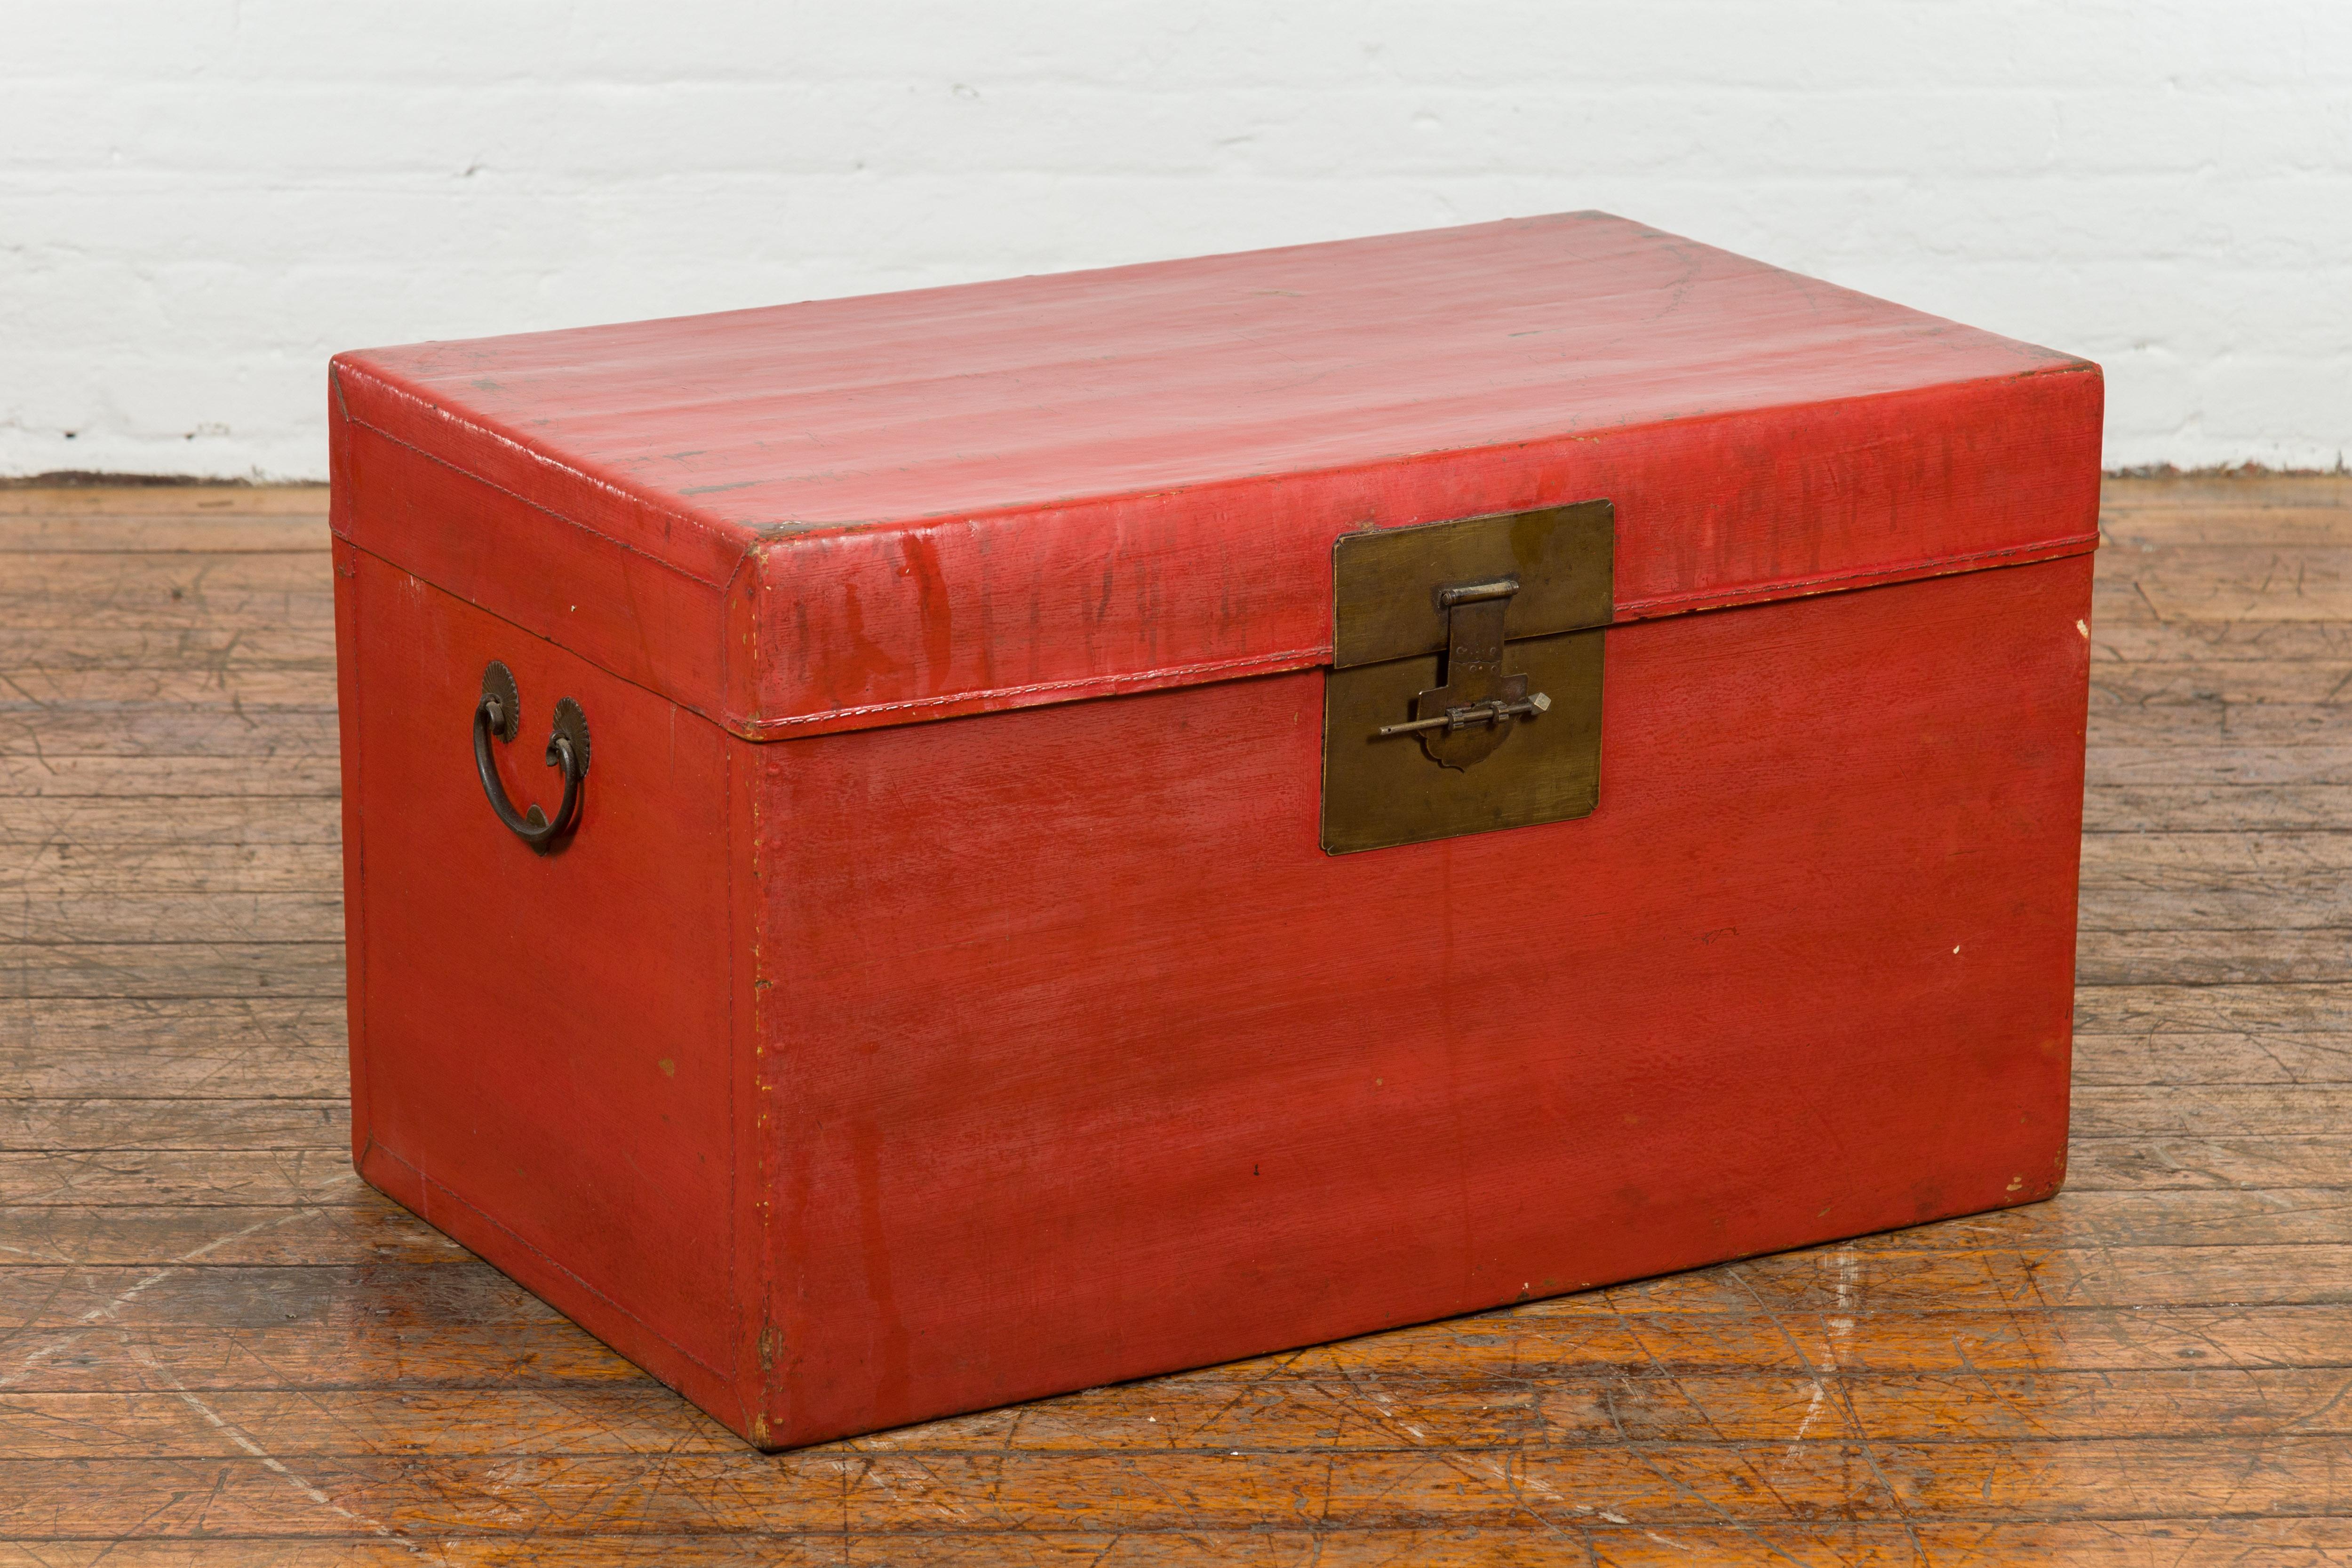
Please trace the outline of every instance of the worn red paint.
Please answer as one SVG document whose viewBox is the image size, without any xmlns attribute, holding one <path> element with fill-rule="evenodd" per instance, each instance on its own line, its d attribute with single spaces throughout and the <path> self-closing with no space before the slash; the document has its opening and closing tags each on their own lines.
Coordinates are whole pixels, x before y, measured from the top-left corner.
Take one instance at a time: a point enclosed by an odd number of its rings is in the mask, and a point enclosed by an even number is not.
<svg viewBox="0 0 2352 1568">
<path fill-rule="evenodd" d="M 757 1441 L 784 1445 L 2046 1195 L 2061 1180 L 2100 391 L 2096 369 L 1592 214 L 1149 267 L 340 358 L 334 400 L 356 1134 L 366 1174 Z M 1616 503 L 1618 619 L 1609 642 L 1601 807 L 1587 820 L 1333 859 L 1317 848 L 1321 674 L 1330 646 L 1330 543 L 1341 532 L 1599 497 Z M 527 737 L 505 759 L 518 798 L 552 795 L 535 752 L 557 696 L 580 698 L 596 736 L 582 830 L 560 854 L 535 857 L 492 821 L 472 776 L 467 725 L 484 662 L 516 669 Z"/>
</svg>

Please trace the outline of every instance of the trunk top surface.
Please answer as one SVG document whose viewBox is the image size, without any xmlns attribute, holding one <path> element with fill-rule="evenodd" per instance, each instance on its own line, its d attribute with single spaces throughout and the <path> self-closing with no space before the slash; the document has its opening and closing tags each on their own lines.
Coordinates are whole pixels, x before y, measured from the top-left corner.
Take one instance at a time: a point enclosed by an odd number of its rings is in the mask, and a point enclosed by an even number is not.
<svg viewBox="0 0 2352 1568">
<path fill-rule="evenodd" d="M 1603 497 L 1616 503 L 1619 621 L 2070 553 L 2095 544 L 2101 392 L 2098 368 L 1600 214 L 1574 214 L 1339 243 L 666 320 L 345 353 L 331 367 L 336 529 L 357 545 L 757 740 L 1328 664 L 1332 543 L 1341 533 Z"/>
</svg>

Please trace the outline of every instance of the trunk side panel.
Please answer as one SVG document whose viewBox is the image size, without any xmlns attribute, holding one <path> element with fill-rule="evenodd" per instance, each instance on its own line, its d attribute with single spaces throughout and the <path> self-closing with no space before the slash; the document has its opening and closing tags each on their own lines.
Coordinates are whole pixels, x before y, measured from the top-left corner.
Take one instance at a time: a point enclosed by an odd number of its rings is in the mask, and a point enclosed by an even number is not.
<svg viewBox="0 0 2352 1568">
<path fill-rule="evenodd" d="M 369 1179 L 715 1413 L 740 1426 L 732 1225 L 735 1218 L 727 750 L 737 744 L 703 720 L 345 545 L 352 573 L 338 585 L 355 608 L 344 649 L 352 956 L 355 1068 L 368 1107 L 362 1170 Z M 580 701 L 592 730 L 592 757 L 577 831 L 553 854 L 537 855 L 495 820 L 477 778 L 469 728 L 485 664 L 494 657 L 510 665 L 521 691 L 521 735 L 495 751 L 509 798 L 552 808 L 560 777 L 541 761 L 556 699 Z"/>
</svg>

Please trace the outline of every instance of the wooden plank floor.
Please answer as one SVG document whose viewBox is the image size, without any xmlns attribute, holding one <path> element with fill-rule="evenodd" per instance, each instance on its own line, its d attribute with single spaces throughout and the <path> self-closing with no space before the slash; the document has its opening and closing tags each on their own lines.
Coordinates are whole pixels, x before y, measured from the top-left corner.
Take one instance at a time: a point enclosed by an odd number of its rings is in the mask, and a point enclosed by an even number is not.
<svg viewBox="0 0 2352 1568">
<path fill-rule="evenodd" d="M 2198 1565 L 2352 1562 L 2352 481 L 2331 479 L 2114 483 L 2099 575 L 2071 1186 L 2054 1202 L 782 1456 L 761 1457 L 354 1179 L 347 1159 L 330 577 L 318 491 L 0 489 L 0 1562 L 67 1565 L 406 1563 L 1839 1563 Z"/>
</svg>

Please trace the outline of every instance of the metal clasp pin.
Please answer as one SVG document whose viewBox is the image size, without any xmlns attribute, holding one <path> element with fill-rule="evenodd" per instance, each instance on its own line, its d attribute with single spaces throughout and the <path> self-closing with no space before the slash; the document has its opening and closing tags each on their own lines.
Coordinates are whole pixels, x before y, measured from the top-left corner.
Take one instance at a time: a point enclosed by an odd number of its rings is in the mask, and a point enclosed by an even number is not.
<svg viewBox="0 0 2352 1568">
<path fill-rule="evenodd" d="M 1551 706 L 1551 698 L 1539 691 L 1518 702 L 1507 704 L 1492 701 L 1449 708 L 1443 716 L 1382 727 L 1376 733 L 1382 737 L 1443 728 L 1451 732 L 1483 724 L 1495 725 L 1511 717 L 1543 714 Z"/>
</svg>

